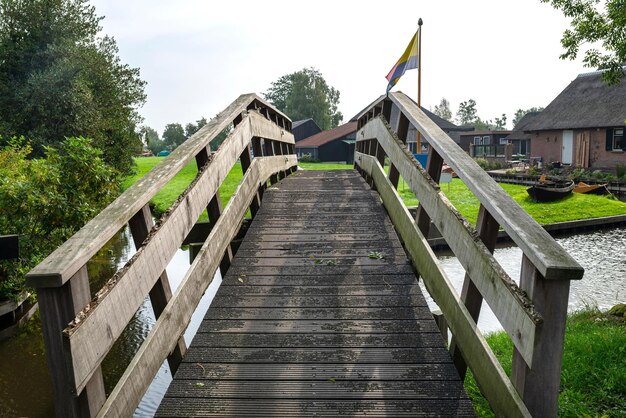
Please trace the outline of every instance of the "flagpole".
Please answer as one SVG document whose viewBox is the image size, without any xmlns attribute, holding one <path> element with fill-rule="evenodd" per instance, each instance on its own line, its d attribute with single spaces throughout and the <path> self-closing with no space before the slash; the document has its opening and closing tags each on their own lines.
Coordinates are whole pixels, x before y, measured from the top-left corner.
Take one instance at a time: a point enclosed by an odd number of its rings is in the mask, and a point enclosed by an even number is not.
<svg viewBox="0 0 626 418">
<path fill-rule="evenodd" d="M 418 23 L 418 83 L 417 102 L 418 108 L 422 109 L 421 108 L 421 72 L 422 68 L 421 55 L 422 50 L 421 41 L 422 33 L 421 33 L 423 21 L 420 17 Z M 417 147 L 416 152 L 421 154 L 421 134 L 418 129 L 417 134 Z"/>
</svg>

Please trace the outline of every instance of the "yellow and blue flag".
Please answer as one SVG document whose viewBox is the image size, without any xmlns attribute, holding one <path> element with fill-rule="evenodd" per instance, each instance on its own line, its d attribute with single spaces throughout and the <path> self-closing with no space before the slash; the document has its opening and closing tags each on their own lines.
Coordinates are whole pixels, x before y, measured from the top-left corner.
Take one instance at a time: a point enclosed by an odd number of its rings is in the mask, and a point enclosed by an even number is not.
<svg viewBox="0 0 626 418">
<path fill-rule="evenodd" d="M 400 77 L 404 75 L 405 71 L 418 68 L 418 32 L 416 32 L 403 54 L 390 71 L 386 77 L 389 83 L 387 87 L 387 94 L 395 84 L 399 81 Z"/>
</svg>

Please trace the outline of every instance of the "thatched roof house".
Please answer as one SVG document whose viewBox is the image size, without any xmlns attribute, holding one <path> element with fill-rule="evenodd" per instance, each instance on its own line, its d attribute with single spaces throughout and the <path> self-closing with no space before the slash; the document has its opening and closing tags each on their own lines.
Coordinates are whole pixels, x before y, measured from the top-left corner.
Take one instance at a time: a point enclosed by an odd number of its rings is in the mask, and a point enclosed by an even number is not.
<svg viewBox="0 0 626 418">
<path fill-rule="evenodd" d="M 544 162 L 560 162 L 566 165 L 609 169 L 618 164 L 626 165 L 626 142 L 623 135 L 626 117 L 626 79 L 617 85 L 609 86 L 603 81 L 601 71 L 578 75 L 539 115 L 532 116 L 521 126 L 516 127 L 516 135 L 530 134 L 531 157 L 542 158 Z"/>
</svg>

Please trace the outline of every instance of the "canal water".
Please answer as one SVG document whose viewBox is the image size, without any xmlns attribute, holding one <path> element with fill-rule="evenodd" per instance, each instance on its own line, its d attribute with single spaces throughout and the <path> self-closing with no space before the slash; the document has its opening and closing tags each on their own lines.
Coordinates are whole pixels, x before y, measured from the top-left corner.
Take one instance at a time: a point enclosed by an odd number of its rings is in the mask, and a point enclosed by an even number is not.
<svg viewBox="0 0 626 418">
<path fill-rule="evenodd" d="M 588 306 L 596 306 L 604 310 L 617 303 L 626 301 L 626 227 L 610 229 L 560 237 L 556 240 L 586 269 L 583 280 L 572 283 L 570 295 L 569 310 L 573 311 Z M 25 330 L 11 340 L 0 343 L 0 417 L 14 417 L 18 416 L 39 417 L 53 416 L 52 396 L 39 320 L 34 319 Z M 110 392 L 155 322 L 149 300 L 146 299 L 112 351 L 103 363 L 106 391 Z M 88 267 L 93 291 L 97 290 L 120 267 L 135 253 L 128 231 L 123 230 L 98 255 Z M 167 364 L 163 364 L 146 395 L 134 415 L 140 417 L 153 415 L 171 379 L 171 375 Z M 219 271 L 200 303 L 185 334 L 186 343 L 190 343 L 221 281 Z M 521 251 L 514 246 L 504 245 L 496 249 L 495 256 L 511 277 L 518 278 L 521 262 Z M 189 266 L 188 251 L 179 250 L 167 269 L 173 291 L 177 288 Z M 445 253 L 438 253 L 439 257 L 446 272 L 457 289 L 461 288 L 464 272 L 455 257 Z M 491 311 L 485 305 L 478 324 L 485 333 L 502 329 Z"/>
</svg>

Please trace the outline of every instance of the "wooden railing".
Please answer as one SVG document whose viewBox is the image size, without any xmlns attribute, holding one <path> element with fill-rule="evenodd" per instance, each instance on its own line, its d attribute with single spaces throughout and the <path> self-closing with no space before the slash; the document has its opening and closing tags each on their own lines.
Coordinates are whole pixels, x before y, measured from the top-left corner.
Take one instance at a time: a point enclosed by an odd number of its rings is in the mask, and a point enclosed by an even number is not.
<svg viewBox="0 0 626 418">
<path fill-rule="evenodd" d="M 464 378 L 468 364 L 481 390 L 497 416 L 519 416 L 556 417 L 557 403 L 570 280 L 582 279 L 583 270 L 513 199 L 406 96 L 401 93 L 392 93 L 387 97 L 381 97 L 359 116 L 354 165 L 378 192 L 409 254 L 427 289 L 443 313 L 452 334 L 450 351 L 460 376 Z M 505 373 L 476 325 L 484 297 L 514 344 L 513 366 L 511 380 Z M 475 230 L 439 190 L 438 183 L 444 159 L 481 203 Z M 426 241 L 431 222 L 440 232 L 466 272 L 461 296 L 457 294 Z M 523 253 L 519 287 L 505 272 L 492 255 L 500 226 L 505 229 Z M 409 125 L 413 125 L 430 145 L 428 166 L 425 171 L 406 148 L 406 137 Z M 415 194 L 420 204 L 416 219 L 412 218 L 396 191 L 400 174 Z M 389 175 L 385 175 L 384 164 L 387 157 L 390 164 Z"/>
<path fill-rule="evenodd" d="M 173 374 L 187 349 L 182 336 L 201 297 L 211 282 L 218 267 L 225 273 L 232 258 L 230 243 L 238 231 L 248 209 L 255 215 L 268 180 L 274 182 L 292 172 L 297 164 L 290 119 L 252 93 L 240 97 L 145 176 L 138 181 L 27 275 L 28 284 L 37 289 L 48 362 L 53 384 L 56 414 L 61 417 L 88 416 L 131 416 L 166 357 Z M 148 294 L 150 297 L 157 321 L 109 397 L 105 397 L 101 363 Z M 120 229 L 128 224 L 138 251 L 91 299 L 86 264 Z M 171 292 L 165 268 L 206 208 L 209 216 L 210 232 L 175 293 Z M 161 219 L 154 226 L 148 202 L 160 189 L 195 157 L 199 170 L 195 179 Z M 218 188 L 238 159 L 245 177 L 222 212 Z M 215 153 L 211 154 L 209 143 L 228 126 L 235 127 Z"/>
</svg>

